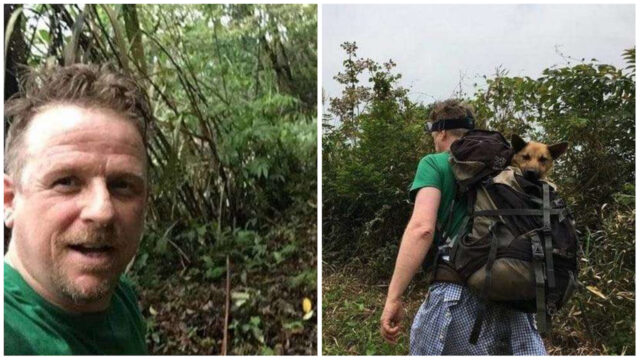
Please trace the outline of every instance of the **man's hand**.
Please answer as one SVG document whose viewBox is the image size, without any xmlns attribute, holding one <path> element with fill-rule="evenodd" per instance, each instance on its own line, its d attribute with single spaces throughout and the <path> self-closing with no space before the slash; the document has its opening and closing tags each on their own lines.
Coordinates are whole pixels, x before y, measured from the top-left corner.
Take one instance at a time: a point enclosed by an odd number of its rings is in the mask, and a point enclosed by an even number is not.
<svg viewBox="0 0 640 360">
<path fill-rule="evenodd" d="M 380 331 L 382 336 L 388 343 L 397 344 L 397 340 L 401 329 L 401 325 L 404 314 L 404 308 L 402 302 L 399 300 L 390 300 L 388 299 L 386 303 L 380 320 L 381 324 Z"/>
</svg>

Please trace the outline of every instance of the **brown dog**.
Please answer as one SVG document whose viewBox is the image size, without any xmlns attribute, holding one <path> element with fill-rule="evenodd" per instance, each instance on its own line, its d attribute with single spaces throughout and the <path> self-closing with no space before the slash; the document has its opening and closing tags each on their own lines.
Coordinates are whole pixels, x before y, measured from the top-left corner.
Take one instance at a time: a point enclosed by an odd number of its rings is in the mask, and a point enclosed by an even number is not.
<svg viewBox="0 0 640 360">
<path fill-rule="evenodd" d="M 512 160 L 512 165 L 520 168 L 525 178 L 533 180 L 544 179 L 552 167 L 553 161 L 567 151 L 568 143 L 564 142 L 548 146 L 545 144 L 533 141 L 527 142 L 522 139 L 518 135 L 514 134 L 511 139 L 513 149 L 515 153 Z"/>
</svg>

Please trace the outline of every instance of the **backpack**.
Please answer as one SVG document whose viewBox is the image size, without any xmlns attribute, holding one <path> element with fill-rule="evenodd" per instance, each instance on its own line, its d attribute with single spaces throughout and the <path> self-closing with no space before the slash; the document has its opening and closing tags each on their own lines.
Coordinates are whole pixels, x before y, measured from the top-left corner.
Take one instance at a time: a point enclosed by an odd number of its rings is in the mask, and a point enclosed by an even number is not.
<svg viewBox="0 0 640 360">
<path fill-rule="evenodd" d="M 476 343 L 481 330 L 487 302 L 496 302 L 519 311 L 536 314 L 536 320 L 540 333 L 544 335 L 548 332 L 552 315 L 565 304 L 575 289 L 577 273 L 577 237 L 572 213 L 556 192 L 554 185 L 542 180 L 531 180 L 524 177 L 519 168 L 510 166 L 513 150 L 505 138 L 498 132 L 482 130 L 471 130 L 451 145 L 449 160 L 458 186 L 456 201 L 466 201 L 467 213 L 454 237 L 449 237 L 439 251 L 457 273 L 464 284 L 483 299 L 469 340 L 472 345 Z"/>
</svg>

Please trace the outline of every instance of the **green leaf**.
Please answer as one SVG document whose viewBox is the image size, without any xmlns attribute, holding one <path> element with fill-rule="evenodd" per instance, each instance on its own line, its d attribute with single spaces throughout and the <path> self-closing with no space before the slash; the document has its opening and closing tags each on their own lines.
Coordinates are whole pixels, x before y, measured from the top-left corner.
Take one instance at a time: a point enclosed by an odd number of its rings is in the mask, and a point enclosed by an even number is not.
<svg viewBox="0 0 640 360">
<path fill-rule="evenodd" d="M 50 42 L 50 36 L 49 31 L 45 30 L 46 29 L 42 29 L 38 31 L 38 34 L 39 36 L 45 44 L 49 44 Z"/>
<path fill-rule="evenodd" d="M 207 278 L 213 280 L 215 280 L 219 278 L 226 273 L 226 268 L 225 266 L 221 266 L 219 267 L 211 268 L 206 271 L 205 276 Z"/>
<path fill-rule="evenodd" d="M 250 294 L 246 292 L 232 292 L 231 295 L 231 299 L 234 303 L 235 308 L 236 307 L 240 307 L 247 302 L 250 298 Z"/>
</svg>

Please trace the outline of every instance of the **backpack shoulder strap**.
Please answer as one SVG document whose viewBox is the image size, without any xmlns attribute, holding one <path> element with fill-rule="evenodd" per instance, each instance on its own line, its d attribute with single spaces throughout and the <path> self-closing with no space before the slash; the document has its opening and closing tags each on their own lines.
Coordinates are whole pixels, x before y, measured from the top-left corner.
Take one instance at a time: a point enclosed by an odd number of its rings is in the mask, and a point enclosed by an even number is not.
<svg viewBox="0 0 640 360">
<path fill-rule="evenodd" d="M 547 284 L 550 289 L 555 288 L 555 274 L 553 264 L 553 248 L 551 234 L 551 222 L 550 217 L 551 213 L 550 194 L 550 187 L 548 183 L 543 183 L 543 208 L 542 206 L 543 214 L 543 235 L 544 239 L 545 255 L 547 274 Z"/>
</svg>

